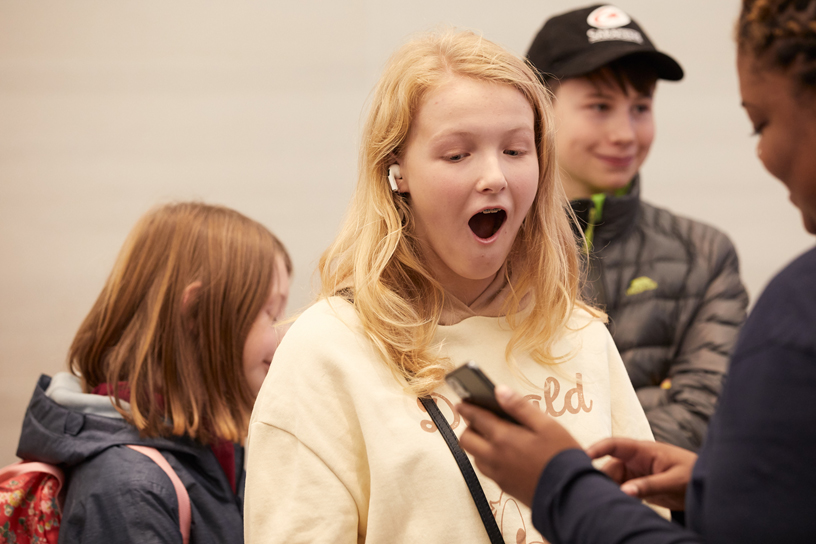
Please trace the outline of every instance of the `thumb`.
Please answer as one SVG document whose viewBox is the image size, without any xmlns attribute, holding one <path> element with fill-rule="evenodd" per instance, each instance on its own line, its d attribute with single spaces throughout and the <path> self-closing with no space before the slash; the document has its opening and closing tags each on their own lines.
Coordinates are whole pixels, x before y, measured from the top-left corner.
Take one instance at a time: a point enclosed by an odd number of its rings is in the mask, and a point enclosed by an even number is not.
<svg viewBox="0 0 816 544">
<path fill-rule="evenodd" d="M 503 385 L 497 385 L 494 391 L 496 397 L 501 407 L 511 416 L 523 425 L 531 429 L 535 427 L 537 418 L 541 418 L 543 414 L 532 403 L 528 402 L 522 397 L 507 386 Z"/>
<path fill-rule="evenodd" d="M 675 478 L 669 472 L 630 479 L 619 487 L 624 493 L 630 496 L 648 500 L 650 496 L 661 494 L 674 490 Z"/>
</svg>

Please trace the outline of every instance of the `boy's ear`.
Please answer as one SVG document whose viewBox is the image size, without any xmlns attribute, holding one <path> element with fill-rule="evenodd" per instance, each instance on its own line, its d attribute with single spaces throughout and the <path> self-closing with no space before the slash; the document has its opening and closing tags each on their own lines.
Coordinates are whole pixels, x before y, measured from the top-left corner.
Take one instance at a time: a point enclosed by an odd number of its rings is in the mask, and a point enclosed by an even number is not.
<svg viewBox="0 0 816 544">
<path fill-rule="evenodd" d="M 198 301 L 202 283 L 200 280 L 196 280 L 185 287 L 182 295 L 181 306 L 181 312 L 184 320 L 188 325 L 189 327 L 193 327 L 193 321 L 196 316 L 198 308 Z"/>
</svg>

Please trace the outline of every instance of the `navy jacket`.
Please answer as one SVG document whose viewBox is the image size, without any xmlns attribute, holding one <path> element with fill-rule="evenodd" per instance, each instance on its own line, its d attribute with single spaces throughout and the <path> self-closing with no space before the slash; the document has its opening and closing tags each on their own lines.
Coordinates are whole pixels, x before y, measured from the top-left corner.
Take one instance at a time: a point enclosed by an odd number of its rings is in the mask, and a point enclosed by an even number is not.
<svg viewBox="0 0 816 544">
<path fill-rule="evenodd" d="M 688 529 L 664 520 L 639 502 L 621 493 L 616 484 L 594 469 L 585 454 L 578 450 L 563 451 L 548 464 L 540 479 L 533 504 L 533 524 L 551 543 L 598 543 L 602 542 L 657 543 L 701 542 L 716 543 L 816 542 L 816 361 L 816 247 L 794 261 L 770 282 L 744 326 L 732 358 L 728 377 L 687 491 L 686 518 Z"/>
<path fill-rule="evenodd" d="M 220 464 L 210 448 L 185 438 L 140 438 L 137 429 L 120 418 L 106 417 L 61 405 L 45 394 L 52 379 L 43 375 L 38 382 L 26 413 L 17 453 L 20 458 L 59 465 L 65 470 L 67 489 L 58 543 L 111 544 L 181 544 L 177 497 L 171 481 L 161 468 L 145 455 L 127 448 L 126 444 L 153 446 L 165 457 L 188 491 L 192 514 L 190 544 L 243 543 L 242 492 L 234 493 Z M 243 448 L 236 446 L 236 470 L 239 477 L 243 471 Z M 82 397 L 99 397 L 94 395 L 76 395 Z"/>
</svg>

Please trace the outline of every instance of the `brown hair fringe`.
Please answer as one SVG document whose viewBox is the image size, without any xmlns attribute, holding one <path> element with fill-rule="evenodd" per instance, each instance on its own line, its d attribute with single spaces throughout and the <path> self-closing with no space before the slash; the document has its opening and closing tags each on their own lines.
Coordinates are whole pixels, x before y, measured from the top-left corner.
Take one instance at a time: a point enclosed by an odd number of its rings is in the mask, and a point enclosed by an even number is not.
<svg viewBox="0 0 816 544">
<path fill-rule="evenodd" d="M 288 274 L 292 263 L 281 241 L 260 224 L 229 208 L 198 203 L 179 203 L 159 207 L 142 217 L 128 236 L 104 288 L 76 334 L 69 351 L 69 368 L 82 379 L 86 393 L 106 383 L 115 408 L 145 436 L 186 435 L 204 444 L 219 438 L 239 442 L 244 439 L 254 399 L 243 372 L 243 347 L 251 326 L 270 293 L 277 260 L 282 258 Z M 122 406 L 120 383 L 125 382 L 129 390 L 129 410 Z M 186 289 L 196 283 L 197 289 Z"/>
</svg>

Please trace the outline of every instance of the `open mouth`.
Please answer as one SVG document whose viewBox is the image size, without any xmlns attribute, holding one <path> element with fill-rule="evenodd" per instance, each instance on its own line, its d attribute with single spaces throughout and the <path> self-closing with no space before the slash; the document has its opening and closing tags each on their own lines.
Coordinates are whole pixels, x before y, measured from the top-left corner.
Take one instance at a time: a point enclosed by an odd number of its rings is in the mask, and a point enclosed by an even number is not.
<svg viewBox="0 0 816 544">
<path fill-rule="evenodd" d="M 504 210 L 497 208 L 486 209 L 481 212 L 474 215 L 468 222 L 469 226 L 476 236 L 482 239 L 487 239 L 493 236 L 501 227 L 507 218 L 507 214 Z"/>
</svg>

